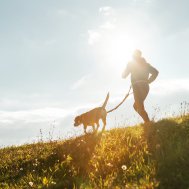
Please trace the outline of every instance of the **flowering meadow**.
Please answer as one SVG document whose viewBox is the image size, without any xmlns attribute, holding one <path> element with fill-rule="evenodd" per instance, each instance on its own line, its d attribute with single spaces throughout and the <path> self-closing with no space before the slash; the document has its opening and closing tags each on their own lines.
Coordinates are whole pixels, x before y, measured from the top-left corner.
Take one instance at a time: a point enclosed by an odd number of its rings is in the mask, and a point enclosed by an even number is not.
<svg viewBox="0 0 189 189">
<path fill-rule="evenodd" d="M 178 189 L 184 189 L 189 188 L 189 115 L 162 120 L 147 126 L 141 124 L 136 126 L 116 128 L 105 132 L 91 133 L 77 137 L 74 137 L 64 141 L 56 141 L 42 142 L 31 144 L 26 144 L 18 147 L 14 146 L 0 149 L 0 188 L 5 189 L 12 188 L 16 189 L 33 188 L 52 188 L 56 189 L 73 188 L 90 189 L 111 188 L 120 189 L 124 188 L 133 189 L 150 189 L 155 188 Z"/>
</svg>

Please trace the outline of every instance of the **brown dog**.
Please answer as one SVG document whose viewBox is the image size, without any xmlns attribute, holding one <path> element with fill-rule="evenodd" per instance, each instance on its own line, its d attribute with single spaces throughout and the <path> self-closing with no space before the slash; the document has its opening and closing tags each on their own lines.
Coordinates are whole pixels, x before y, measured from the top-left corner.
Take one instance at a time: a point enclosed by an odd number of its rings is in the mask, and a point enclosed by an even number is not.
<svg viewBox="0 0 189 189">
<path fill-rule="evenodd" d="M 101 119 L 103 123 L 103 128 L 102 130 L 104 131 L 106 124 L 106 120 L 107 112 L 105 108 L 107 104 L 109 97 L 109 93 L 108 93 L 104 103 L 103 103 L 102 107 L 98 107 L 93 109 L 92 110 L 82 114 L 76 117 L 74 121 L 75 122 L 74 125 L 76 127 L 82 124 L 83 124 L 84 128 L 84 132 L 86 133 L 86 130 L 87 126 L 91 126 L 93 127 L 93 131 L 95 131 L 95 123 L 97 126 L 96 131 L 97 131 L 100 125 L 99 124 L 99 120 Z"/>
</svg>

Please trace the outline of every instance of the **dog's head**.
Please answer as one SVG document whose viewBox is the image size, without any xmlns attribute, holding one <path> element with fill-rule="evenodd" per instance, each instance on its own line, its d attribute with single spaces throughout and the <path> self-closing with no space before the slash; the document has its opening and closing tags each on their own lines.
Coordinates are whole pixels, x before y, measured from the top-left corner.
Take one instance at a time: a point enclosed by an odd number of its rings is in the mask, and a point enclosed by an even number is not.
<svg viewBox="0 0 189 189">
<path fill-rule="evenodd" d="M 81 116 L 77 116 L 74 120 L 74 126 L 76 127 L 82 124 L 82 120 Z"/>
</svg>

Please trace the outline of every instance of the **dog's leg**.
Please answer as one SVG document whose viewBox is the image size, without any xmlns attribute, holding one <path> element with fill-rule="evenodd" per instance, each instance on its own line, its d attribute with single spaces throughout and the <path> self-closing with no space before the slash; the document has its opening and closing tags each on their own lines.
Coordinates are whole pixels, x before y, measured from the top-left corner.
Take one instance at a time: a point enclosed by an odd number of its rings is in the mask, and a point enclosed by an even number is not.
<svg viewBox="0 0 189 189">
<path fill-rule="evenodd" d="M 93 123 L 92 128 L 93 126 L 93 132 L 95 132 L 95 125 Z"/>
<path fill-rule="evenodd" d="M 87 134 L 86 130 L 87 126 L 86 125 L 82 125 L 84 126 L 84 133 Z"/>
<path fill-rule="evenodd" d="M 102 131 L 104 131 L 106 126 L 106 117 L 102 119 L 103 124 L 103 128 Z"/>
<path fill-rule="evenodd" d="M 97 125 L 96 132 L 97 132 L 100 125 L 99 126 L 99 121 L 95 124 Z"/>
</svg>

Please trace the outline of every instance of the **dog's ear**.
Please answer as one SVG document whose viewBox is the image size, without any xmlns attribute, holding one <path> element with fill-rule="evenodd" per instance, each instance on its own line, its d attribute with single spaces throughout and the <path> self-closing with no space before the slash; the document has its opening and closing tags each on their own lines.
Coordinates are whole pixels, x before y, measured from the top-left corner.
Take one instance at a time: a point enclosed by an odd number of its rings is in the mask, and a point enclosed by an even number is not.
<svg viewBox="0 0 189 189">
<path fill-rule="evenodd" d="M 79 117 L 80 121 L 84 120 L 83 119 L 83 116 L 81 114 Z"/>
<path fill-rule="evenodd" d="M 75 116 L 74 123 L 75 121 L 74 126 L 79 126 L 82 122 L 80 118 L 80 116 L 77 116 L 76 118 Z"/>
<path fill-rule="evenodd" d="M 81 114 L 79 117 L 78 115 L 75 119 L 76 122 L 80 122 L 81 123 L 83 119 Z"/>
<path fill-rule="evenodd" d="M 78 119 L 79 123 L 82 123 L 83 122 L 83 118 L 81 114 L 79 117 L 78 115 Z"/>
</svg>

